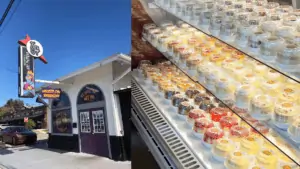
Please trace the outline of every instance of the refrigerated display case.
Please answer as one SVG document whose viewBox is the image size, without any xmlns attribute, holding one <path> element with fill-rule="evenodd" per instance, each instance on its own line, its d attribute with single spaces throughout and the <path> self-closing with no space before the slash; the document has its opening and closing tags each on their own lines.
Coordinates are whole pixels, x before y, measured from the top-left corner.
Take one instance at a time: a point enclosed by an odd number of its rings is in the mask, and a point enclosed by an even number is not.
<svg viewBox="0 0 300 169">
<path fill-rule="evenodd" d="M 132 73 L 132 118 L 138 129 L 142 132 L 149 148 L 162 168 L 173 168 L 240 169 L 257 168 L 276 169 L 299 168 L 300 162 L 300 107 L 300 58 L 298 24 L 300 17 L 299 12 L 291 7 L 261 0 L 251 1 L 243 1 L 221 0 L 214 1 L 180 0 L 160 0 L 154 1 L 140 0 L 145 10 L 154 22 L 143 25 L 142 39 L 159 51 L 165 56 L 166 60 L 146 61 L 140 61 L 139 65 Z"/>
</svg>

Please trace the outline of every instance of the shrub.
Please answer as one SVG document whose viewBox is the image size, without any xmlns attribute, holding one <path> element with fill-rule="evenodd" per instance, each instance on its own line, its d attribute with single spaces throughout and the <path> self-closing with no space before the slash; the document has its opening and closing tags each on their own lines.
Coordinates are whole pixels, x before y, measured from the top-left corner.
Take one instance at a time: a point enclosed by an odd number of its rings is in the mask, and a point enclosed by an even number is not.
<svg viewBox="0 0 300 169">
<path fill-rule="evenodd" d="M 27 121 L 26 126 L 28 129 L 32 129 L 36 127 L 36 124 L 32 119 L 28 119 L 28 123 Z"/>
</svg>

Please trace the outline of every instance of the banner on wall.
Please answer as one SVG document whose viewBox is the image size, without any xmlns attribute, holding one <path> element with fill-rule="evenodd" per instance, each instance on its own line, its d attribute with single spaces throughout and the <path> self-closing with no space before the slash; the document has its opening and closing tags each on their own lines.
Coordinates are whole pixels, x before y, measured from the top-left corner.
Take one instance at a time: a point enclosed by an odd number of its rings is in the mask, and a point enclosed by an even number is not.
<svg viewBox="0 0 300 169">
<path fill-rule="evenodd" d="M 41 97 L 44 99 L 60 99 L 61 93 L 62 92 L 61 89 L 53 89 L 49 88 L 45 88 L 41 90 Z"/>
<path fill-rule="evenodd" d="M 27 34 L 25 38 L 26 39 L 19 40 L 18 42 L 20 46 L 19 47 L 19 54 L 18 61 L 19 59 L 18 66 L 19 70 L 18 71 L 18 96 L 22 98 L 31 98 L 35 97 L 35 76 L 34 63 L 34 59 L 39 58 L 42 62 L 46 64 L 48 62 L 47 61 L 43 55 L 43 48 L 41 44 L 37 41 L 35 40 L 31 40 L 29 36 Z"/>
</svg>

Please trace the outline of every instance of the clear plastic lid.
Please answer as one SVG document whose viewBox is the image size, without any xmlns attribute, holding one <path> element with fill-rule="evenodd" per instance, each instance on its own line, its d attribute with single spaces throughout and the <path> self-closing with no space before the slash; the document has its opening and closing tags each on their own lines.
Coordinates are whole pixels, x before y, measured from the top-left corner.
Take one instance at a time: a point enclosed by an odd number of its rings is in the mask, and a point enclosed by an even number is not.
<svg viewBox="0 0 300 169">
<path fill-rule="evenodd" d="M 230 130 L 230 135 L 235 137 L 242 138 L 249 136 L 250 133 L 248 128 L 244 126 L 234 125 L 236 126 L 232 126 Z"/>
<path fill-rule="evenodd" d="M 222 138 L 224 135 L 224 133 L 222 129 L 214 127 L 210 127 L 212 128 L 208 128 L 205 133 L 205 136 L 210 137 L 208 138 L 215 139 Z"/>
<path fill-rule="evenodd" d="M 207 117 L 205 116 L 206 112 L 200 109 L 193 109 L 189 111 L 188 117 L 191 119 L 196 119 L 204 117 Z"/>
<path fill-rule="evenodd" d="M 226 116 L 231 116 L 232 114 L 232 112 L 227 108 L 215 107 L 217 108 L 212 108 L 210 111 L 211 117 L 213 121 L 220 121 L 221 117 Z"/>
<path fill-rule="evenodd" d="M 199 118 L 195 120 L 194 129 L 194 130 L 197 129 L 203 129 L 201 130 L 209 128 L 214 127 L 214 124 L 211 120 L 204 117 L 200 118 Z"/>
<path fill-rule="evenodd" d="M 289 102 L 285 101 L 287 102 L 278 103 L 275 105 L 275 109 L 274 111 L 276 114 L 290 116 L 294 116 L 296 114 L 295 109 L 296 111 L 295 107 L 296 108 L 295 104 L 293 102 Z"/>
<path fill-rule="evenodd" d="M 238 125 L 239 120 L 238 119 L 237 117 L 233 116 L 223 116 L 222 118 L 221 116 L 220 123 L 221 128 L 229 128 L 229 129 L 233 126 Z"/>
<path fill-rule="evenodd" d="M 187 89 L 185 93 L 187 97 L 192 98 L 193 98 L 200 93 L 204 93 L 204 91 L 202 90 L 198 90 L 200 89 L 195 87 L 191 87 Z"/>
<path fill-rule="evenodd" d="M 253 133 L 257 133 L 257 131 L 261 134 L 265 134 L 269 133 L 270 129 L 270 128 L 263 124 L 259 122 L 257 122 L 253 124 L 253 127 L 255 128 L 251 128 L 251 130 Z"/>
</svg>

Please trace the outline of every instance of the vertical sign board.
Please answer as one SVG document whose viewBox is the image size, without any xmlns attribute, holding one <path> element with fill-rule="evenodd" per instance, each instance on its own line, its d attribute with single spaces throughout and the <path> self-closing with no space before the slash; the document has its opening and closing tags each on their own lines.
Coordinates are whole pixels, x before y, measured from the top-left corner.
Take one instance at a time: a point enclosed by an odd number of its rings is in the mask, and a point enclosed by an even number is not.
<svg viewBox="0 0 300 169">
<path fill-rule="evenodd" d="M 26 46 L 19 46 L 19 89 L 19 94 L 18 92 L 19 97 L 28 98 L 33 98 L 35 95 L 35 85 L 34 66 L 34 59 L 29 53 L 26 48 Z"/>
<path fill-rule="evenodd" d="M 19 49 L 19 67 L 18 74 L 19 72 L 18 87 L 18 96 L 24 98 L 31 98 L 35 97 L 35 82 L 34 59 L 39 58 L 43 63 L 47 64 L 47 62 L 44 56 L 43 55 L 43 48 L 41 44 L 37 41 L 35 40 L 31 40 L 29 36 L 27 34 L 25 38 L 26 39 L 19 40 L 18 43 L 20 44 Z"/>
</svg>

